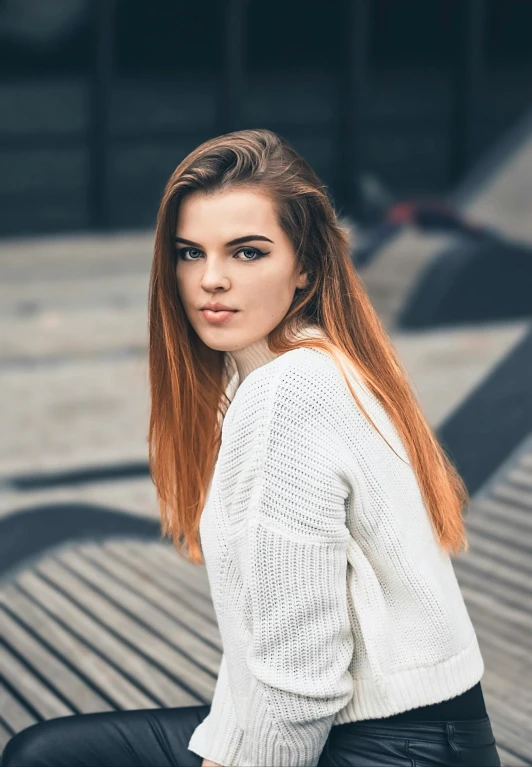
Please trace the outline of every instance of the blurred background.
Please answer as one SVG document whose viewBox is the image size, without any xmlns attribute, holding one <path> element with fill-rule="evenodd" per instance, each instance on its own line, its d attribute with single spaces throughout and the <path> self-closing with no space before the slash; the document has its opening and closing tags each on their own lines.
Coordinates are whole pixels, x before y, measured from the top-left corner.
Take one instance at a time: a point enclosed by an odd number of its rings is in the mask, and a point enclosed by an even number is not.
<svg viewBox="0 0 532 767">
<path fill-rule="evenodd" d="M 373 176 L 395 195 L 445 194 L 529 107 L 530 89 L 532 4 L 515 0 L 429 0 L 375 0 L 371 2 L 279 0 L 204 0 L 194 3 L 156 0 L 0 0 L 0 163 L 1 235 L 8 236 L 98 228 L 151 228 L 165 179 L 182 158 L 204 139 L 236 129 L 266 125 L 294 143 L 334 192 L 337 204 L 354 213 L 351 187 L 358 172 Z"/>
<path fill-rule="evenodd" d="M 485 657 L 484 694 L 504 765 L 532 765 L 531 627 L 532 563 L 532 3 L 521 0 L 214 0 L 0 0 L 0 391 L 3 419 L 0 446 L 0 619 L 5 642 L 0 647 L 0 749 L 12 734 L 36 721 L 79 712 L 201 704 L 211 701 L 221 656 L 221 645 L 204 568 L 185 563 L 160 535 L 155 492 L 148 473 L 147 294 L 155 218 L 165 182 L 180 161 L 203 140 L 237 129 L 265 127 L 285 136 L 320 175 L 351 238 L 351 258 L 403 362 L 427 418 L 464 477 L 472 498 L 466 517 L 471 550 L 452 560 Z"/>
</svg>

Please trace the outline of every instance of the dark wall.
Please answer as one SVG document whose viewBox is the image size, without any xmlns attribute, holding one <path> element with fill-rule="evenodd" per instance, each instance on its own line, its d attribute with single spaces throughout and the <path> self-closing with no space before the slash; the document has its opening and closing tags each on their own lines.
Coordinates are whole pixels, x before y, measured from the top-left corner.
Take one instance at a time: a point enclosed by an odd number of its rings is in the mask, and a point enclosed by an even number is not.
<svg viewBox="0 0 532 767">
<path fill-rule="evenodd" d="M 117 228 L 152 227 L 164 182 L 184 155 L 200 142 L 216 134 L 220 63 L 223 55 L 223 0 L 202 0 L 190 3 L 167 0 L 117 0 L 114 37 L 114 65 L 109 104 L 109 224 Z M 13 31 L 5 21 L 6 2 L 0 0 L 0 236 L 82 229 L 90 227 L 88 187 L 90 177 L 91 105 L 89 88 L 94 65 L 94 39 L 90 16 L 98 4 L 98 0 L 72 0 L 72 16 L 35 30 L 30 25 L 39 23 L 39 13 L 27 18 L 27 29 Z M 371 17 L 367 100 L 361 113 L 363 170 L 377 175 L 397 196 L 445 192 L 449 185 L 449 136 L 452 90 L 451 74 L 458 41 L 459 10 L 467 0 L 375 0 Z M 350 39 L 344 0 L 267 0 L 248 0 L 245 48 L 247 91 L 241 127 L 268 127 L 285 135 L 310 161 L 334 193 L 337 121 L 346 97 L 339 84 Z M 488 3 L 484 78 L 479 96 L 472 163 L 530 106 L 532 55 L 528 32 L 532 27 L 532 3 L 492 0 Z M 55 0 L 46 0 L 45 6 L 52 14 Z"/>
</svg>

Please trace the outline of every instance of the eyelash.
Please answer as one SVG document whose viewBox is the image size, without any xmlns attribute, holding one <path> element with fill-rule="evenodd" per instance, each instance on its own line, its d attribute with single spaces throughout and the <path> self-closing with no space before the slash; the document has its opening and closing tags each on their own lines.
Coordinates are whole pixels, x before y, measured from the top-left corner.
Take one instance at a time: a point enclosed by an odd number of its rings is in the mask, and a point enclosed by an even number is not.
<svg viewBox="0 0 532 767">
<path fill-rule="evenodd" d="M 246 250 L 255 251 L 256 257 L 252 259 L 238 259 L 240 260 L 252 262 L 257 261 L 268 254 L 256 248 L 250 247 L 243 247 L 236 251 L 236 253 Z M 189 250 L 196 250 L 200 252 L 199 249 L 191 247 L 186 247 L 177 249 L 178 256 L 181 260 L 188 261 L 195 261 L 199 259 L 186 259 L 183 254 Z"/>
</svg>

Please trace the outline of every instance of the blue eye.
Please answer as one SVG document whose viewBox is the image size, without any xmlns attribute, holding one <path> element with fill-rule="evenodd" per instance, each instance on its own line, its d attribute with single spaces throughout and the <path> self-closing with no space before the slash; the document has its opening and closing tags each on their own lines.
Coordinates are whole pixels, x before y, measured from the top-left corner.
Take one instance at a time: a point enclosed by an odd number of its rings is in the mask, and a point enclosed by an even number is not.
<svg viewBox="0 0 532 767">
<path fill-rule="evenodd" d="M 184 260 L 198 260 L 194 258 L 190 259 L 185 258 L 185 255 L 184 255 L 186 251 L 192 251 L 196 250 L 197 252 L 201 252 L 195 248 L 191 248 L 187 247 L 188 248 L 184 248 L 178 249 L 178 256 Z"/>
<path fill-rule="evenodd" d="M 253 258 L 244 258 L 239 260 L 248 261 L 254 261 L 258 260 L 266 255 L 266 253 L 256 248 L 249 247 L 245 247 L 239 249 L 236 253 L 247 251 L 251 252 L 255 257 Z M 191 261 L 198 260 L 198 258 L 190 257 L 192 258 L 187 258 L 185 254 L 188 252 L 194 251 L 198 253 L 202 253 L 199 249 L 190 247 L 186 247 L 178 249 L 178 255 L 180 259 L 187 261 Z"/>
<path fill-rule="evenodd" d="M 251 259 L 246 258 L 243 260 L 257 260 L 267 254 L 264 253 L 264 252 L 254 248 L 248 247 L 244 248 L 242 248 L 238 251 L 236 252 L 250 251 L 257 257 L 253 259 Z"/>
</svg>

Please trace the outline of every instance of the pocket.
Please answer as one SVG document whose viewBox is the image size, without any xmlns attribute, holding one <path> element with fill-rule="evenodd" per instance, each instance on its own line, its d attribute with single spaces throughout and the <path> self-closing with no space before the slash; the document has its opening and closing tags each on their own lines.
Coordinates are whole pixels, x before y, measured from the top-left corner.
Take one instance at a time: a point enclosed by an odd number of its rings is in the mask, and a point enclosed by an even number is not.
<svg viewBox="0 0 532 767">
<path fill-rule="evenodd" d="M 411 756 L 412 762 L 412 767 L 447 767 L 455 765 L 459 767 L 500 767 L 500 762 L 496 748 L 495 740 L 491 743 L 479 745 L 459 745 L 459 752 L 455 751 L 447 742 L 417 739 L 408 741 L 408 752 Z"/>
<path fill-rule="evenodd" d="M 439 740 L 421 739 L 409 740 L 407 750 L 411 760 L 412 767 L 449 767 L 449 765 L 459 764 L 452 749 L 445 739 Z M 460 761 L 460 767 L 465 767 L 463 766 Z"/>
<path fill-rule="evenodd" d="M 345 731 L 335 733 L 329 737 L 326 748 L 328 763 L 333 767 L 376 767 L 412 767 L 412 761 L 406 752 L 406 738 L 389 735 L 383 738 L 377 735 L 370 736 L 359 733 Z"/>
</svg>

